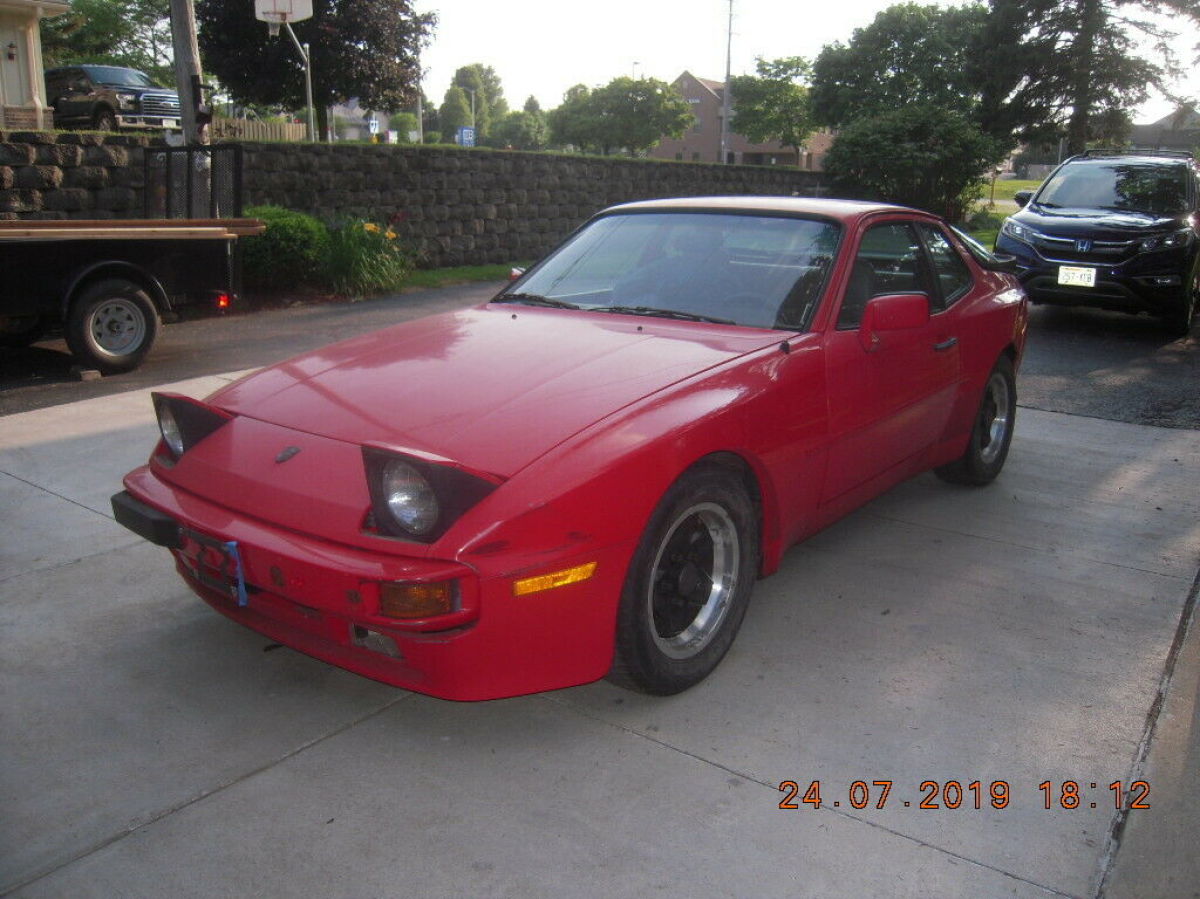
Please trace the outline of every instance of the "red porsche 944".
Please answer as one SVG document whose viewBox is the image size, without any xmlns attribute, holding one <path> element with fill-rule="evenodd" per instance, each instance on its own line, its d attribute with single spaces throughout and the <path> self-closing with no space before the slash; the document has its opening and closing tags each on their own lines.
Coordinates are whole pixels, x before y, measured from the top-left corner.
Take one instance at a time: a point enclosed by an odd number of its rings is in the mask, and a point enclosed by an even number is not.
<svg viewBox="0 0 1200 899">
<path fill-rule="evenodd" d="M 163 392 L 153 396 L 162 435 L 147 464 L 130 473 L 113 501 L 117 521 L 170 551 L 186 584 L 218 611 L 281 644 L 385 683 L 449 699 L 480 700 L 560 688 L 604 678 L 654 695 L 680 692 L 710 675 L 735 639 L 756 580 L 775 572 L 786 549 L 902 480 L 932 468 L 947 481 L 983 486 L 1001 472 L 1013 433 L 1016 405 L 1014 375 L 1024 351 L 1028 301 L 1004 262 L 934 216 L 895 206 L 832 200 L 723 197 L 649 201 L 609 207 L 482 307 L 401 324 L 268 367 L 201 400 Z"/>
</svg>

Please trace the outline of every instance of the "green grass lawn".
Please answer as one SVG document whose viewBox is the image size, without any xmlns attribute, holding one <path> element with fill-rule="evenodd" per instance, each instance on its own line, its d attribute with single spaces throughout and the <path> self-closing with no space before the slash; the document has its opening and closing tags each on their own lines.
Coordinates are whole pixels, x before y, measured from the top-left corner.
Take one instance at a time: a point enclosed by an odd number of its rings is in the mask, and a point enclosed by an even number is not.
<svg viewBox="0 0 1200 899">
<path fill-rule="evenodd" d="M 1041 180 L 996 180 L 995 185 L 995 200 L 1012 201 L 1016 191 L 1024 189 L 1034 190 L 1041 184 Z M 990 184 L 985 186 L 982 201 L 985 205 L 990 201 L 992 196 Z"/>
<path fill-rule="evenodd" d="M 513 266 L 523 266 L 529 263 L 513 263 L 450 267 L 413 271 L 404 282 L 404 288 L 435 288 L 482 281 L 506 281 Z"/>
</svg>

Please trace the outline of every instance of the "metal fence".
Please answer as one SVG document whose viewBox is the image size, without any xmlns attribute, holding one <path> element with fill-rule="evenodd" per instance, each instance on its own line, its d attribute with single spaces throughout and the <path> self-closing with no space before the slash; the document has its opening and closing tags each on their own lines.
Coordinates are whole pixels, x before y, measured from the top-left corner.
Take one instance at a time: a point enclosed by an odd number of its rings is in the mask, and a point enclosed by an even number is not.
<svg viewBox="0 0 1200 899">
<path fill-rule="evenodd" d="M 147 218 L 178 219 L 241 217 L 242 211 L 243 148 L 235 143 L 220 145 L 147 148 L 145 152 L 144 177 L 144 213 Z"/>
</svg>

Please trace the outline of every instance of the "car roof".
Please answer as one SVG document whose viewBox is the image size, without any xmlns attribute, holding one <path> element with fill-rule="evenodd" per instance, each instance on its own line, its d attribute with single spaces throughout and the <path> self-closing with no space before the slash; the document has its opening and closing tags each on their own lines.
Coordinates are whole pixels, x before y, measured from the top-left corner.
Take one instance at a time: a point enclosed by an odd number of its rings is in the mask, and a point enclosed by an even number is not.
<svg viewBox="0 0 1200 899">
<path fill-rule="evenodd" d="M 729 212 L 758 212 L 825 217 L 846 221 L 877 213 L 907 213 L 936 218 L 928 213 L 892 204 L 855 200 L 781 196 L 700 196 L 638 201 L 616 205 L 603 210 L 602 215 L 617 212 L 680 211 Z"/>
</svg>

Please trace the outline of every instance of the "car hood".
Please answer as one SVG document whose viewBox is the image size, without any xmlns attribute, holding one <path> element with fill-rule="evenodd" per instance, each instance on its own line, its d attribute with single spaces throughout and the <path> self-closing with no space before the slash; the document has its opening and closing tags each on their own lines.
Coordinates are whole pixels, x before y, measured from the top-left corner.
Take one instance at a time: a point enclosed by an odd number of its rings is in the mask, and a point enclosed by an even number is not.
<svg viewBox="0 0 1200 899">
<path fill-rule="evenodd" d="M 1186 223 L 1186 215 L 1166 216 L 1133 211 L 1080 208 L 1053 208 L 1032 204 L 1012 216 L 1015 220 L 1035 230 L 1059 236 L 1122 240 L 1151 233 L 1167 232 L 1183 227 Z"/>
<path fill-rule="evenodd" d="M 492 305 L 407 323 L 324 348 L 267 368 L 216 393 L 210 401 L 234 413 L 296 430 L 355 444 L 377 444 L 441 457 L 478 471 L 507 478 L 548 450 L 598 420 L 684 378 L 781 340 L 780 334 L 762 330 L 599 313 Z"/>
</svg>

